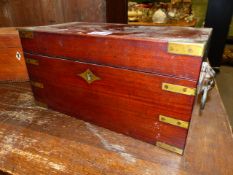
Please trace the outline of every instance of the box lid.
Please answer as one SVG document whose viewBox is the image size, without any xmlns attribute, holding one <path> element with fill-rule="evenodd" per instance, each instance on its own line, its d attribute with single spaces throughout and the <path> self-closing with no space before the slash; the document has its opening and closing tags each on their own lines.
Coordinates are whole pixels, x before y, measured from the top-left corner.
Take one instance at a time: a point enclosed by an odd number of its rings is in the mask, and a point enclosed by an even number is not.
<svg viewBox="0 0 233 175">
<path fill-rule="evenodd" d="M 17 48 L 21 47 L 21 45 L 18 32 L 16 29 L 17 28 L 12 27 L 8 27 L 6 28 L 0 28 L 0 49 L 11 48 Z"/>
<path fill-rule="evenodd" d="M 85 62 L 123 68 L 151 73 L 156 73 L 188 79 L 195 81 L 197 81 L 199 76 L 201 64 L 206 51 L 207 44 L 211 34 L 211 29 L 207 28 L 173 27 L 138 26 L 119 24 L 102 23 L 104 24 L 75 22 L 56 25 L 21 28 L 19 28 L 23 48 L 25 52 L 64 58 Z"/>
</svg>

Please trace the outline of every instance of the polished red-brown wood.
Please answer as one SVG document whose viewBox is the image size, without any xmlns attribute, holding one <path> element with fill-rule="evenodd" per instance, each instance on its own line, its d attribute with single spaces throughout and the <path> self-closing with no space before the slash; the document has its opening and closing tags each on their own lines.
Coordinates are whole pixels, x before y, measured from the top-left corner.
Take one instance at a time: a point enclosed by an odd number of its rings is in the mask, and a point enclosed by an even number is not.
<svg viewBox="0 0 233 175">
<path fill-rule="evenodd" d="M 48 25 L 67 22 L 78 21 L 101 22 L 106 22 L 106 0 L 46 0 L 29 0 L 31 1 L 25 0 L 0 0 L 0 27 L 19 26 L 37 26 Z"/>
<path fill-rule="evenodd" d="M 173 54 L 168 53 L 168 42 L 173 41 L 177 42 L 206 43 L 211 31 L 207 29 L 179 28 L 181 27 L 153 27 L 106 24 L 74 23 L 50 26 L 32 28 L 26 30 L 32 30 L 34 35 L 32 39 L 22 38 L 22 42 L 24 51 L 30 53 L 37 53 L 47 55 L 49 56 L 62 57 L 69 59 L 82 61 L 122 68 L 166 75 L 189 79 L 196 81 L 198 80 L 202 61 L 202 57 L 189 56 Z"/>
<path fill-rule="evenodd" d="M 28 76 L 25 63 L 22 49 L 18 32 L 15 28 L 0 28 L 0 81 L 24 81 L 28 80 Z"/>
<path fill-rule="evenodd" d="M 39 65 L 34 65 L 28 64 L 28 69 L 31 80 L 42 83 L 44 88 L 33 87 L 34 96 L 38 101 L 46 104 L 51 108 L 96 124 L 104 127 L 154 144 L 159 140 L 176 146 L 184 149 L 187 134 L 187 130 L 159 122 L 159 115 L 163 115 L 187 121 L 190 121 L 194 99 L 194 96 L 190 96 L 163 91 L 162 86 L 163 82 L 182 85 L 185 86 L 194 87 L 197 85 L 191 81 L 140 72 L 109 67 L 65 60 L 55 58 L 25 54 L 26 57 L 37 60 Z M 101 79 L 90 84 L 78 75 L 89 69 L 97 76 Z"/>
<path fill-rule="evenodd" d="M 154 144 L 158 141 L 174 146 L 183 150 L 185 146 L 188 129 L 186 129 L 159 121 L 159 116 L 161 115 L 185 121 L 190 122 L 195 96 L 191 96 L 162 90 L 162 84 L 166 83 L 184 86 L 192 88 L 196 88 L 198 82 L 203 56 L 191 56 L 168 53 L 168 46 L 170 42 L 176 42 L 184 44 L 189 43 L 194 43 L 203 45 L 207 44 L 211 31 L 210 29 L 200 29 L 173 27 L 153 27 L 133 26 L 118 24 L 101 24 L 79 23 L 76 22 L 72 23 L 19 29 L 31 33 L 29 38 L 22 37 L 22 41 L 23 49 L 27 58 L 33 59 L 39 64 L 27 64 L 31 82 L 43 83 L 43 88 L 39 87 L 32 87 L 34 93 L 35 99 L 41 103 L 45 103 L 50 108 L 95 124 L 124 134 Z M 81 77 L 79 75 L 89 69 L 100 79 L 90 84 Z"/>
</svg>

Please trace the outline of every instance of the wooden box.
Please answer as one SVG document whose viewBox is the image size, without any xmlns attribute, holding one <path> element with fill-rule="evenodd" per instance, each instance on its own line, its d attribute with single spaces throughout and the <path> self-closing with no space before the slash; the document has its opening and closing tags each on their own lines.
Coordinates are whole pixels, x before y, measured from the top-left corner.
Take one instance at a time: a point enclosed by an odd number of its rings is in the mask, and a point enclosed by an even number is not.
<svg viewBox="0 0 233 175">
<path fill-rule="evenodd" d="M 150 143 L 177 153 L 182 154 L 185 146 L 188 129 L 191 118 L 201 66 L 211 32 L 211 29 L 203 29 L 172 27 L 150 27 L 113 24 L 69 23 L 57 25 L 40 27 L 20 28 L 20 35 L 34 95 L 39 104 L 61 112 L 112 130 Z"/>
<path fill-rule="evenodd" d="M 0 81 L 23 81 L 28 80 L 28 76 L 26 67 L 23 54 L 19 36 L 18 31 L 14 28 L 0 28 Z"/>
</svg>

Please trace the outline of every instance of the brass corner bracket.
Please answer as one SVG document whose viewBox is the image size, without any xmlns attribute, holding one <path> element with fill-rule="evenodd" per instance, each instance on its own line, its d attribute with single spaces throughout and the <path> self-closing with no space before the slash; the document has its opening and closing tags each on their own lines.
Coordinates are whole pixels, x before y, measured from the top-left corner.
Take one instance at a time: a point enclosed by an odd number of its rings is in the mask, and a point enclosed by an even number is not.
<svg viewBox="0 0 233 175">
<path fill-rule="evenodd" d="M 183 155 L 184 150 L 171 145 L 158 141 L 156 142 L 156 146 L 157 146 L 166 150 L 176 153 L 180 155 Z"/>
<path fill-rule="evenodd" d="M 19 32 L 20 39 L 21 38 L 31 39 L 35 36 L 34 35 L 33 31 L 25 30 L 20 29 Z"/>
<path fill-rule="evenodd" d="M 184 55 L 194 56 L 203 57 L 204 55 L 204 53 L 206 45 L 205 43 L 190 43 L 174 42 L 168 42 L 168 53 Z"/>
</svg>

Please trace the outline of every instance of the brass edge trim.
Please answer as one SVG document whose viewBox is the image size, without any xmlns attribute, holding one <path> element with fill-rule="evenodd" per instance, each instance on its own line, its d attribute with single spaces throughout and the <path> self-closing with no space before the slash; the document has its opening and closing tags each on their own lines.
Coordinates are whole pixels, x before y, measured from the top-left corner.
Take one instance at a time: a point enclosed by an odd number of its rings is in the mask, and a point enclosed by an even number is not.
<svg viewBox="0 0 233 175">
<path fill-rule="evenodd" d="M 189 122 L 188 122 L 181 120 L 176 119 L 169 117 L 161 115 L 159 117 L 159 121 L 165 123 L 166 123 L 179 127 L 186 129 L 188 129 L 189 125 Z"/>
<path fill-rule="evenodd" d="M 30 82 L 32 86 L 39 88 L 44 88 L 44 87 L 43 83 L 32 81 Z"/>
<path fill-rule="evenodd" d="M 193 56 L 203 57 L 204 55 L 206 44 L 204 43 L 189 43 L 173 42 L 168 42 L 168 53 L 177 54 Z"/>
<path fill-rule="evenodd" d="M 33 31 L 25 30 L 20 29 L 19 32 L 20 39 L 21 38 L 31 39 L 35 36 L 34 35 Z"/>
<path fill-rule="evenodd" d="M 45 103 L 35 100 L 35 104 L 38 106 L 45 108 L 48 108 L 48 105 Z"/>
<path fill-rule="evenodd" d="M 181 149 L 171 145 L 158 141 L 156 142 L 156 146 L 157 146 L 166 150 L 176 153 L 180 155 L 183 155 L 184 150 Z"/>
<path fill-rule="evenodd" d="M 186 95 L 195 96 L 196 94 L 196 88 L 191 88 L 184 86 L 172 84 L 166 83 L 162 83 L 162 90 L 163 90 L 167 91 L 181 94 Z"/>
<path fill-rule="evenodd" d="M 39 61 L 35 59 L 29 58 L 25 58 L 26 63 L 28 64 L 37 65 L 38 66 L 39 65 Z"/>
</svg>

